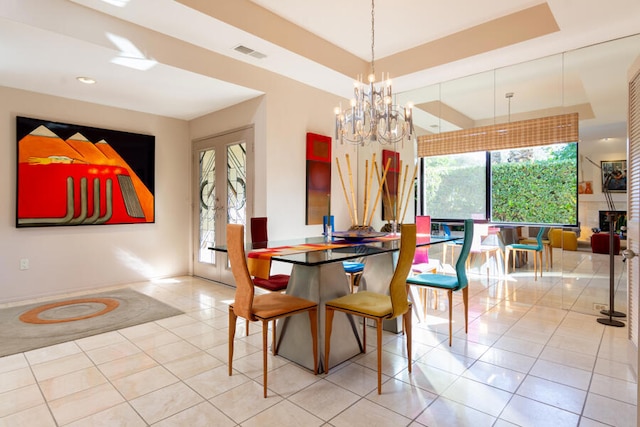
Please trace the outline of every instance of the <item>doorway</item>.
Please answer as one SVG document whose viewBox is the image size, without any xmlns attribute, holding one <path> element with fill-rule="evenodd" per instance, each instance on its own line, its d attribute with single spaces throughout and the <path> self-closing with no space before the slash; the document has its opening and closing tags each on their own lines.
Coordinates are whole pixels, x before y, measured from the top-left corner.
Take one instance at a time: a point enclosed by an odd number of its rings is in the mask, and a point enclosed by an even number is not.
<svg viewBox="0 0 640 427">
<path fill-rule="evenodd" d="M 226 225 L 232 223 L 246 225 L 246 219 L 253 211 L 253 127 L 249 127 L 195 141 L 193 145 L 194 195 L 193 213 L 194 217 L 194 245 L 193 249 L 194 257 L 193 275 L 233 286 L 234 282 L 228 263 L 226 254 L 208 249 L 215 245 L 224 245 L 226 241 Z"/>
</svg>

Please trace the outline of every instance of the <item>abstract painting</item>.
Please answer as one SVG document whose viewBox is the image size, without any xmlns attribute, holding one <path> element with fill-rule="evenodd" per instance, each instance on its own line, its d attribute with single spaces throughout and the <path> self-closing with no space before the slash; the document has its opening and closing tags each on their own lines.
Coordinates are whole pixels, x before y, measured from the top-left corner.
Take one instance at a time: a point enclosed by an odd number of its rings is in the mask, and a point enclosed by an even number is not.
<svg viewBox="0 0 640 427">
<path fill-rule="evenodd" d="M 61 123 L 17 116 L 16 128 L 17 150 L 17 184 L 16 227 L 151 223 L 155 222 L 154 178 L 155 144 L 154 136 Z"/>
<path fill-rule="evenodd" d="M 382 168 L 386 165 L 389 159 L 391 160 L 385 182 L 385 194 L 383 198 L 382 213 L 382 219 L 388 221 L 397 220 L 398 212 L 399 208 L 398 203 L 398 195 L 399 179 L 401 170 L 399 153 L 391 150 L 382 150 Z"/>
<path fill-rule="evenodd" d="M 331 137 L 320 135 L 313 133 L 307 133 L 306 138 L 306 225 L 318 224 L 322 224 L 323 216 L 330 215 L 331 175 Z"/>
</svg>

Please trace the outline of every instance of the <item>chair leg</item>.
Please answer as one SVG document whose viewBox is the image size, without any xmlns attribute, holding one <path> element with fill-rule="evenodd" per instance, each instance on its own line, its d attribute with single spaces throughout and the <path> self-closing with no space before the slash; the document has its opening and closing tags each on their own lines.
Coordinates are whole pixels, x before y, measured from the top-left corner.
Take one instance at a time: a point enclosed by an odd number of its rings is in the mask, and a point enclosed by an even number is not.
<svg viewBox="0 0 640 427">
<path fill-rule="evenodd" d="M 406 332 L 407 347 L 408 369 L 409 372 L 412 372 L 412 309 L 410 306 L 408 310 L 403 316 L 404 324 L 404 328 Z"/>
<path fill-rule="evenodd" d="M 325 339 L 324 370 L 325 374 L 329 374 L 329 366 L 330 344 L 330 340 L 332 329 L 332 324 L 335 311 L 331 307 L 326 306 L 325 311 Z"/>
<path fill-rule="evenodd" d="M 234 349 L 234 343 L 236 323 L 237 317 L 234 312 L 232 307 L 230 305 L 229 310 L 228 345 L 228 375 L 231 376 L 232 374 L 232 364 Z"/>
<path fill-rule="evenodd" d="M 276 321 L 275 318 L 272 322 L 272 354 L 275 356 L 277 352 L 276 349 L 277 349 L 276 342 Z"/>
<path fill-rule="evenodd" d="M 377 337 L 377 365 L 378 387 L 378 394 L 381 395 L 381 380 L 382 358 L 382 327 L 383 321 L 379 318 L 376 319 Z"/>
<path fill-rule="evenodd" d="M 509 258 L 510 250 L 507 246 L 505 249 L 504 266 L 504 275 L 507 276 L 508 274 L 508 262 Z"/>
<path fill-rule="evenodd" d="M 314 375 L 318 375 L 318 342 L 317 338 L 318 326 L 318 312 L 317 308 L 315 309 L 308 310 L 310 322 L 311 332 L 313 343 L 314 370 Z"/>
<path fill-rule="evenodd" d="M 249 330 L 250 322 L 247 318 L 245 321 L 245 336 L 249 337 Z"/>
<path fill-rule="evenodd" d="M 268 397 L 267 396 L 267 345 L 268 339 L 267 341 L 268 331 L 268 320 L 264 320 L 262 323 L 262 328 L 263 360 L 263 388 L 264 398 Z"/>
<path fill-rule="evenodd" d="M 449 308 L 449 346 L 453 345 L 452 344 L 452 308 L 453 296 L 453 292 L 452 290 L 448 290 L 447 292 L 448 296 Z"/>
<path fill-rule="evenodd" d="M 465 333 L 468 333 L 468 286 L 467 286 L 462 289 L 463 301 L 464 308 L 465 324 Z"/>
<path fill-rule="evenodd" d="M 542 250 L 538 252 L 539 256 L 540 275 L 541 279 L 542 278 L 543 272 L 543 254 Z"/>
</svg>

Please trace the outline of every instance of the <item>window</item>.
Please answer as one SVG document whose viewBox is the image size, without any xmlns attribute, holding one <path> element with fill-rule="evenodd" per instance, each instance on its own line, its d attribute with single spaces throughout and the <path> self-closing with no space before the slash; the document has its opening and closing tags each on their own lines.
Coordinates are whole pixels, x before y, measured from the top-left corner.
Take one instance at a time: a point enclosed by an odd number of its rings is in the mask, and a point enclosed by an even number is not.
<svg viewBox="0 0 640 427">
<path fill-rule="evenodd" d="M 422 162 L 421 189 L 419 196 L 419 211 L 437 220 L 461 220 L 467 218 L 486 219 L 496 223 L 528 223 L 573 225 L 577 223 L 577 143 L 569 143 L 517 149 L 443 156 L 425 157 Z"/>
</svg>

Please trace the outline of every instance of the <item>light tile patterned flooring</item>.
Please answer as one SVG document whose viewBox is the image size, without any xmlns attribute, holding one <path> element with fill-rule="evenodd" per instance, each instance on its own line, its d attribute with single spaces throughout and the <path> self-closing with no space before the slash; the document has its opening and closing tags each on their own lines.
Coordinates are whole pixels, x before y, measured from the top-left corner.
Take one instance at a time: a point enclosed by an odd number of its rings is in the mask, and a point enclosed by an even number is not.
<svg viewBox="0 0 640 427">
<path fill-rule="evenodd" d="M 549 273 L 534 283 L 531 270 L 520 269 L 506 280 L 472 274 L 469 334 L 464 335 L 460 295 L 454 298 L 454 346 L 447 346 L 446 298 L 439 298 L 439 310 L 431 310 L 425 322 L 414 322 L 414 373 L 407 373 L 404 336 L 384 333 L 383 395 L 376 394 L 376 348 L 317 376 L 279 356 L 269 356 L 269 398 L 262 398 L 261 334 L 258 324 L 252 324 L 250 337 L 243 337 L 244 326 L 239 324 L 233 376 L 227 376 L 227 305 L 233 298 L 233 288 L 189 277 L 133 284 L 128 286 L 184 310 L 186 314 L 32 351 L 0 358 L 0 426 L 279 426 L 537 426 L 636 426 L 637 379 L 627 359 L 627 328 L 606 327 L 596 322 L 593 302 L 608 302 L 608 256 L 579 252 L 561 253 L 563 277 Z M 627 309 L 623 265 L 616 257 L 616 279 L 621 288 L 616 309 Z M 369 344 L 376 345 L 372 329 Z"/>
</svg>

